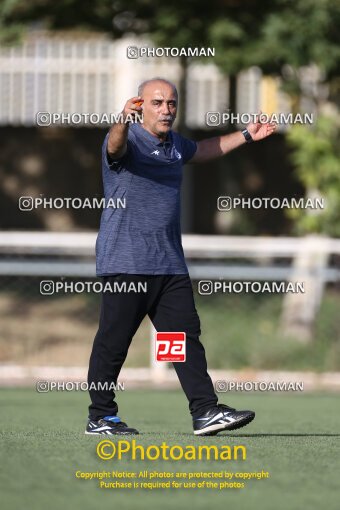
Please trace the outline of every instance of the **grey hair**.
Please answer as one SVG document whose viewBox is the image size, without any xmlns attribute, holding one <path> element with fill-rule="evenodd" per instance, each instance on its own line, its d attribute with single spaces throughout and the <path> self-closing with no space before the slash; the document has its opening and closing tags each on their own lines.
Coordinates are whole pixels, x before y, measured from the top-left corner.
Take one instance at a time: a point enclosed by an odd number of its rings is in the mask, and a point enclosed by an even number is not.
<svg viewBox="0 0 340 510">
<path fill-rule="evenodd" d="M 176 95 L 176 98 L 178 98 L 178 94 L 176 86 L 171 82 L 170 81 L 160 77 L 154 77 L 156 78 L 149 79 L 142 82 L 138 87 L 138 96 L 142 96 L 145 86 L 150 83 L 156 81 L 160 81 L 167 84 L 172 87 Z"/>
</svg>

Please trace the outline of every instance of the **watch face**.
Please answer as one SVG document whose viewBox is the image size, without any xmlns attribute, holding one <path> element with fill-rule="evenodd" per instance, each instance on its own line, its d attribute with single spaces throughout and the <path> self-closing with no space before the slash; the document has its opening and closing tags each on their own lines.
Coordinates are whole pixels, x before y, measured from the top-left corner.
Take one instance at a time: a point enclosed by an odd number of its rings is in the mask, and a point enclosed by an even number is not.
<svg viewBox="0 0 340 510">
<path fill-rule="evenodd" d="M 250 134 L 247 129 L 246 129 L 242 131 L 242 133 L 244 136 L 247 142 L 252 142 L 253 140 Z"/>
</svg>

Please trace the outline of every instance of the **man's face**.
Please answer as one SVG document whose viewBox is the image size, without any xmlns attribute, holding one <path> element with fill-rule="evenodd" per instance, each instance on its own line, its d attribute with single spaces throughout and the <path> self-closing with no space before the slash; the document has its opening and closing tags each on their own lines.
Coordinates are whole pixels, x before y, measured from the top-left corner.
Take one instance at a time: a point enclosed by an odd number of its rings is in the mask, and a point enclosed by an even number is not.
<svg viewBox="0 0 340 510">
<path fill-rule="evenodd" d="M 169 84 L 159 81 L 155 81 L 147 84 L 144 88 L 142 96 L 144 100 L 143 107 L 143 126 L 146 130 L 160 138 L 166 138 L 167 133 L 171 130 L 174 121 L 176 117 L 177 109 L 177 99 L 175 90 Z"/>
</svg>

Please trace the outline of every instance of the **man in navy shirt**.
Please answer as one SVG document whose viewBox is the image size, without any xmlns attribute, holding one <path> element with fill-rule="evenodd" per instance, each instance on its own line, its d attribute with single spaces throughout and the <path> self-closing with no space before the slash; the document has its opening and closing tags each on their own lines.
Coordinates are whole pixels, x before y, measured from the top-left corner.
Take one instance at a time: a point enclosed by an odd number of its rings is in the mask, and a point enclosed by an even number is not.
<svg viewBox="0 0 340 510">
<path fill-rule="evenodd" d="M 254 419 L 255 413 L 251 411 L 239 411 L 219 403 L 207 369 L 204 347 L 200 341 L 200 322 L 195 306 L 192 287 L 181 243 L 180 214 L 180 191 L 183 164 L 187 162 L 201 162 L 221 156 L 247 142 L 262 140 L 275 130 L 275 124 L 256 122 L 248 125 L 246 130 L 197 142 L 186 139 L 171 129 L 176 116 L 178 99 L 176 87 L 165 79 L 156 78 L 142 83 L 138 90 L 138 96 L 128 100 L 122 112 L 122 122 L 112 126 L 104 141 L 102 153 L 102 170 L 105 199 L 125 199 L 126 208 L 106 208 L 103 212 L 96 247 L 97 274 L 112 288 L 125 283 L 127 287 L 142 284 L 147 292 L 103 292 L 99 328 L 94 341 L 89 367 L 88 380 L 90 387 L 89 419 L 85 433 L 115 435 L 138 434 L 137 430 L 129 427 L 117 417 L 118 408 L 112 388 L 116 382 L 133 337 L 144 317 L 149 316 L 157 331 L 186 332 L 186 361 L 173 364 L 189 403 L 189 409 L 193 419 L 194 435 L 214 435 L 220 431 L 240 428 Z M 128 118 L 143 111 L 143 124 L 127 122 Z"/>
</svg>

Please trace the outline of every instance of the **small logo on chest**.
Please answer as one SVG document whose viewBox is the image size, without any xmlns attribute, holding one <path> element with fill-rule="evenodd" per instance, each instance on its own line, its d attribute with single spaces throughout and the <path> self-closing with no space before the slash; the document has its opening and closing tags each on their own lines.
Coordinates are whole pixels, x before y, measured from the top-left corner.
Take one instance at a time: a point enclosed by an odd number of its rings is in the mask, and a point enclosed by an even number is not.
<svg viewBox="0 0 340 510">
<path fill-rule="evenodd" d="M 151 156 L 152 155 L 154 154 L 158 156 L 160 153 L 160 151 L 158 150 L 153 150 L 155 151 L 151 152 Z"/>
</svg>

